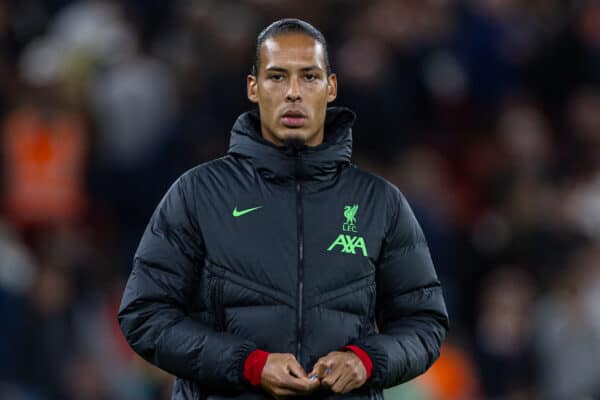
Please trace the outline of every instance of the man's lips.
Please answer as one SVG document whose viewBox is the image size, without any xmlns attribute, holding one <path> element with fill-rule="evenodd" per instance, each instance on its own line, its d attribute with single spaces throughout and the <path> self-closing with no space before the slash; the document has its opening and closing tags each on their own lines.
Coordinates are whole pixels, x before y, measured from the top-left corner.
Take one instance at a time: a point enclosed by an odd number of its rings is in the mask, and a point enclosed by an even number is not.
<svg viewBox="0 0 600 400">
<path fill-rule="evenodd" d="M 306 115 L 300 112 L 288 111 L 282 115 L 281 120 L 284 126 L 293 128 L 296 127 L 301 127 L 304 123 L 306 119 Z"/>
<path fill-rule="evenodd" d="M 282 122 L 284 126 L 289 127 L 300 127 L 304 125 L 305 117 L 297 117 L 285 116 L 283 117 L 282 118 Z"/>
</svg>

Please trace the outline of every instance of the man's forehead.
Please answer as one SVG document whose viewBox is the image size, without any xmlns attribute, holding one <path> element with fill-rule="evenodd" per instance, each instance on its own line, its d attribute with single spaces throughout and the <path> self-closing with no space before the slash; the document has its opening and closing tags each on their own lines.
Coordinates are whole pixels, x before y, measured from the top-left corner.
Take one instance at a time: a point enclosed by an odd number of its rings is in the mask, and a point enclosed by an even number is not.
<svg viewBox="0 0 600 400">
<path fill-rule="evenodd" d="M 306 64 L 315 65 L 321 68 L 325 69 L 325 57 L 323 45 L 312 37 L 302 34 L 284 34 L 266 39 L 261 46 L 261 66 L 266 69 L 272 67 L 286 65 L 290 67 L 304 67 Z"/>
</svg>

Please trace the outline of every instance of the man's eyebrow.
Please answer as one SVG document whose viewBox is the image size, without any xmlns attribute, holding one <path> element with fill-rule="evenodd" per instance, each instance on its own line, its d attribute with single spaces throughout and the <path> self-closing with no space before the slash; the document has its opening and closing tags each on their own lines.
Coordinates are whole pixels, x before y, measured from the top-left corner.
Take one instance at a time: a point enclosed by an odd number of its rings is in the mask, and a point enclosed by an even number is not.
<svg viewBox="0 0 600 400">
<path fill-rule="evenodd" d="M 273 66 L 273 67 L 266 68 L 266 71 L 285 72 L 289 71 L 288 70 L 284 68 L 280 67 Z"/>
<path fill-rule="evenodd" d="M 304 72 L 312 70 L 323 70 L 323 68 L 322 68 L 317 65 L 311 65 L 309 66 L 300 68 L 300 71 Z M 288 69 L 282 67 L 272 66 L 274 67 L 270 67 L 266 68 L 266 71 L 281 72 L 288 72 Z"/>
<path fill-rule="evenodd" d="M 320 70 L 324 69 L 317 65 L 313 65 L 305 67 L 304 67 L 299 70 L 303 71 L 318 70 Z"/>
</svg>

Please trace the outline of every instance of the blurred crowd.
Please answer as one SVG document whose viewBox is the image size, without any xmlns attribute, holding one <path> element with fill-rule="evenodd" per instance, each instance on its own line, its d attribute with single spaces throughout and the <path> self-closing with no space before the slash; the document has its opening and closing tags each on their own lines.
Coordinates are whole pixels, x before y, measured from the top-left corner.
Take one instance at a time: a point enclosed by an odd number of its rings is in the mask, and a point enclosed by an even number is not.
<svg viewBox="0 0 600 400">
<path fill-rule="evenodd" d="M 172 378 L 133 355 L 120 333 L 115 316 L 135 248 L 152 211 L 173 180 L 188 168 L 226 153 L 230 129 L 237 115 L 253 107 L 246 98 L 245 79 L 251 65 L 257 33 L 274 19 L 291 16 L 305 19 L 321 29 L 328 40 L 331 61 L 341 86 L 336 104 L 352 107 L 359 115 L 354 129 L 354 162 L 391 180 L 407 195 L 424 229 L 443 285 L 451 319 L 451 332 L 438 361 L 426 375 L 385 392 L 388 399 L 409 400 L 545 399 L 549 400 L 600 399 L 600 185 L 600 0 L 324 0 L 298 1 L 276 0 L 73 1 L 65 0 L 0 0 L 0 363 L 0 399 L 52 400 L 169 399 Z"/>
</svg>

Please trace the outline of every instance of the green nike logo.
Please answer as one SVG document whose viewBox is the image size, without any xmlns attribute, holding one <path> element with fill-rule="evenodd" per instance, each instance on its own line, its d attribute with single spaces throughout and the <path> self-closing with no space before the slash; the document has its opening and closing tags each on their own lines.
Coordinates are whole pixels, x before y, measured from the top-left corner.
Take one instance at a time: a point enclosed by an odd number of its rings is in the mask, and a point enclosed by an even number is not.
<svg viewBox="0 0 600 400">
<path fill-rule="evenodd" d="M 264 206 L 259 206 L 243 210 L 238 211 L 236 206 L 233 211 L 233 214 L 232 212 L 233 217 L 239 217 L 251 212 L 259 209 L 263 207 Z"/>
</svg>

